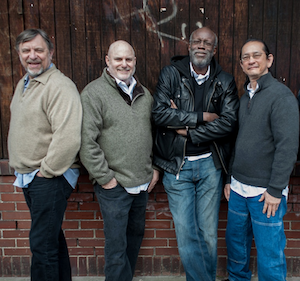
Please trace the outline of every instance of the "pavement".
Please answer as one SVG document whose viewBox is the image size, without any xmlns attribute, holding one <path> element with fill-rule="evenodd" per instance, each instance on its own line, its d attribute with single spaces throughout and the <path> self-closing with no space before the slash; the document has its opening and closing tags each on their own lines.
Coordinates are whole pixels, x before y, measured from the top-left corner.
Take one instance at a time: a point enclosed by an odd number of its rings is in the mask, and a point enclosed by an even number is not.
<svg viewBox="0 0 300 281">
<path fill-rule="evenodd" d="M 186 281 L 185 277 L 183 276 L 177 277 L 179 276 L 142 276 L 140 277 L 135 277 L 134 276 L 133 281 Z M 72 280 L 75 281 L 103 281 L 106 279 L 103 277 L 94 276 L 92 277 L 73 277 Z M 30 281 L 30 277 L 0 277 L 0 281 Z M 285 280 L 288 281 L 300 281 L 300 277 L 289 277 Z M 258 281 L 258 277 L 254 277 L 250 280 L 253 281 Z M 216 281 L 220 281 L 224 279 L 224 277 L 220 278 L 217 278 Z"/>
</svg>

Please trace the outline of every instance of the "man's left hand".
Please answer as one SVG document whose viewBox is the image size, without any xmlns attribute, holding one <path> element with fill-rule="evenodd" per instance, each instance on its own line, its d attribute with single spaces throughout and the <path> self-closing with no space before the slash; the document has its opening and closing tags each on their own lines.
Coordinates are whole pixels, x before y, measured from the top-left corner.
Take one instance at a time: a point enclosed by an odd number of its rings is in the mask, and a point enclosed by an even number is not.
<svg viewBox="0 0 300 281">
<path fill-rule="evenodd" d="M 275 216 L 275 213 L 278 209 L 279 205 L 281 201 L 281 198 L 277 198 L 270 195 L 266 190 L 262 195 L 260 199 L 259 198 L 259 202 L 265 201 L 264 204 L 263 211 L 264 215 L 267 211 L 267 216 L 269 219 L 271 215 L 274 216 Z"/>
<path fill-rule="evenodd" d="M 148 193 L 150 193 L 152 191 L 159 179 L 159 171 L 154 169 L 153 172 L 153 176 L 151 181 L 148 187 Z"/>
</svg>

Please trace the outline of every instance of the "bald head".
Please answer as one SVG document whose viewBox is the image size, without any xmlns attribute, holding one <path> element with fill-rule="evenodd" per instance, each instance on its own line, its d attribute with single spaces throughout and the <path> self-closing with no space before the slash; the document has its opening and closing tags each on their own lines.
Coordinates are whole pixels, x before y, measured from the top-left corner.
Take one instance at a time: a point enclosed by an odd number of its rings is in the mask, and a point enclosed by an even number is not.
<svg viewBox="0 0 300 281">
<path fill-rule="evenodd" d="M 196 36 L 197 33 L 203 33 L 210 34 L 214 39 L 214 47 L 217 47 L 218 41 L 217 35 L 209 28 L 207 27 L 201 27 L 203 28 L 199 28 L 193 31 L 190 36 L 190 44 L 191 42 L 192 41 L 194 36 Z"/>
<path fill-rule="evenodd" d="M 105 59 L 109 71 L 112 76 L 128 84 L 135 72 L 136 60 L 135 53 L 133 47 L 127 42 L 122 40 L 118 40 L 110 45 L 108 52 Z"/>
</svg>

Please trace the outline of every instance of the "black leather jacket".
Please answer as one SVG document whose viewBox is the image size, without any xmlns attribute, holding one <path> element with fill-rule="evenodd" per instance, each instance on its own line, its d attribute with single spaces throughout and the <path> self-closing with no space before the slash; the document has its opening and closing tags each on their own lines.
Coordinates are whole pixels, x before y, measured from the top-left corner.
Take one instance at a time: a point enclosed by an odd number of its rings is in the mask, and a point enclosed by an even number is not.
<svg viewBox="0 0 300 281">
<path fill-rule="evenodd" d="M 183 128 L 188 128 L 188 135 L 194 144 L 209 143 L 210 149 L 213 155 L 214 162 L 217 169 L 222 168 L 227 174 L 227 167 L 234 141 L 237 124 L 237 117 L 239 102 L 236 85 L 233 76 L 223 71 L 213 57 L 210 67 L 210 74 L 209 78 L 205 83 L 205 94 L 203 107 L 205 112 L 215 113 L 220 117 L 211 122 L 199 122 L 198 113 L 194 111 L 193 79 L 190 73 L 189 57 L 184 57 L 178 56 L 171 59 L 171 65 L 163 68 L 161 72 L 154 96 L 154 102 L 152 112 L 153 118 L 156 128 L 153 159 L 155 165 L 168 172 L 178 174 L 184 162 L 186 142 L 187 138 L 177 134 L 176 129 Z M 171 99 L 174 101 L 178 109 L 175 110 L 171 108 Z"/>
</svg>

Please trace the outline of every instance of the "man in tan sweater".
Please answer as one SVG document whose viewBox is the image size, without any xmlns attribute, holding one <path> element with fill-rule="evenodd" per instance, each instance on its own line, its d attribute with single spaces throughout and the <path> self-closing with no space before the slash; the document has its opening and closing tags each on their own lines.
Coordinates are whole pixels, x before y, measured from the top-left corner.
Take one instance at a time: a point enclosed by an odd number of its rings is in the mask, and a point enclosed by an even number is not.
<svg viewBox="0 0 300 281">
<path fill-rule="evenodd" d="M 61 227 L 65 210 L 67 205 L 67 200 L 76 184 L 79 173 L 77 162 L 77 155 L 80 147 L 82 112 L 80 97 L 75 84 L 55 67 L 51 61 L 54 50 L 53 45 L 48 36 L 44 31 L 37 29 L 29 29 L 21 33 L 16 39 L 16 48 L 21 62 L 26 72 L 25 76 L 19 81 L 11 103 L 11 116 L 8 140 L 9 158 L 10 166 L 15 169 L 16 180 L 14 185 L 23 189 L 24 196 L 30 211 L 32 221 L 29 239 L 32 253 L 31 276 L 31 281 L 71 281 L 71 270 L 66 241 Z"/>
</svg>

